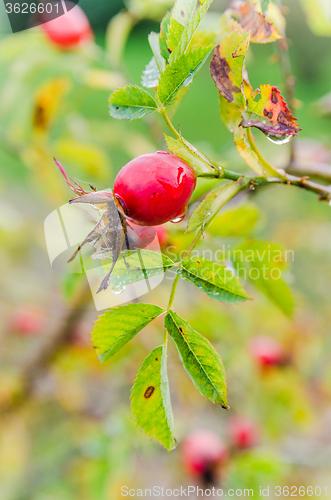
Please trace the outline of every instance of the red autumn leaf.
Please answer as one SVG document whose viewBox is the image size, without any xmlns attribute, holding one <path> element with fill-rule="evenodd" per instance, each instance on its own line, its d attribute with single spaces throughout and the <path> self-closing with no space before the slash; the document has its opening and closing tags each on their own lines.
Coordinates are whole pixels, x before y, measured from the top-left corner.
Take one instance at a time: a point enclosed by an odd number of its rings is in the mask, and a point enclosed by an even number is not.
<svg viewBox="0 0 331 500">
<path fill-rule="evenodd" d="M 294 136 L 301 130 L 298 125 L 296 118 L 294 118 L 285 101 L 277 87 L 266 84 L 262 84 L 260 90 L 255 91 L 249 98 L 247 102 L 247 109 L 241 113 L 243 118 L 240 124 L 243 127 L 255 127 L 260 129 L 265 134 L 280 138 L 287 136 Z M 255 97 L 260 94 L 260 99 L 256 102 Z"/>
</svg>

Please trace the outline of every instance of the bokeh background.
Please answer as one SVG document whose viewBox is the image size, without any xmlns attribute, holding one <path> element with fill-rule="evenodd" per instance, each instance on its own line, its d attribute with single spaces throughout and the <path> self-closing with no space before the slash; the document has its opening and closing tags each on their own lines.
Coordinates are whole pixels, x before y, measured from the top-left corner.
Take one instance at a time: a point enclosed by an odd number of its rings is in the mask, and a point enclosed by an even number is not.
<svg viewBox="0 0 331 500">
<path fill-rule="evenodd" d="M 60 274 L 51 268 L 46 249 L 43 226 L 46 216 L 69 200 L 71 194 L 53 163 L 53 156 L 62 162 L 70 176 L 85 186 L 91 183 L 99 189 L 110 188 L 120 167 L 137 155 L 166 148 L 163 139 L 164 124 L 155 115 L 139 122 L 122 122 L 109 118 L 107 101 L 110 91 L 128 82 L 140 84 L 141 72 L 152 56 L 146 37 L 157 25 L 172 1 L 130 0 L 125 5 L 119 0 L 109 2 L 81 0 L 80 5 L 89 17 L 96 41 L 85 50 L 63 51 L 52 44 L 38 27 L 11 35 L 3 4 L 0 8 L 0 242 L 0 500 L 117 500 L 121 486 L 148 488 L 155 484 L 170 488 L 198 483 L 182 466 L 181 444 L 192 430 L 207 428 L 217 433 L 231 450 L 229 427 L 233 415 L 245 416 L 255 423 L 260 436 L 252 448 L 232 453 L 220 471 L 218 482 L 225 488 L 255 488 L 275 485 L 328 487 L 331 494 L 331 338 L 330 334 L 331 230 L 330 207 L 302 190 L 285 186 L 268 187 L 239 197 L 239 206 L 250 206 L 255 213 L 253 237 L 293 250 L 295 257 L 286 274 L 297 307 L 291 319 L 249 283 L 245 284 L 254 300 L 236 307 L 213 302 L 186 282 L 180 283 L 175 302 L 176 310 L 213 343 L 226 365 L 231 409 L 228 413 L 201 397 L 182 368 L 172 345 L 169 354 L 169 374 L 178 448 L 169 454 L 137 429 L 129 411 L 130 388 L 141 363 L 153 347 L 162 343 L 162 320 L 154 322 L 102 367 L 88 338 L 97 314 L 90 298 L 77 316 L 70 316 L 80 289 L 84 284 L 85 276 Z M 331 19 L 327 20 L 328 2 L 284 1 L 293 73 L 296 77 L 297 117 L 302 130 L 294 148 L 301 164 L 321 163 L 327 168 L 330 161 L 330 98 L 324 96 L 331 90 Z M 187 140 L 233 171 L 246 170 L 218 113 L 217 91 L 205 64 L 173 118 Z M 251 46 L 246 65 L 253 88 L 267 82 L 285 90 L 275 44 Z M 291 364 L 266 371 L 260 369 L 248 348 L 250 339 L 261 335 L 276 338 L 291 357 Z M 257 131 L 257 145 L 272 164 L 280 168 L 288 163 L 291 145 L 275 146 Z M 214 248 L 237 244 L 237 238 L 222 236 L 222 221 L 215 221 L 203 244 Z M 168 225 L 168 245 L 180 251 L 188 245 L 184 224 Z M 142 300 L 166 305 L 171 281 L 167 279 Z M 215 0 L 206 22 L 217 27 L 219 18 L 229 2 Z M 312 5 L 326 7 L 318 22 L 306 14 Z"/>
</svg>

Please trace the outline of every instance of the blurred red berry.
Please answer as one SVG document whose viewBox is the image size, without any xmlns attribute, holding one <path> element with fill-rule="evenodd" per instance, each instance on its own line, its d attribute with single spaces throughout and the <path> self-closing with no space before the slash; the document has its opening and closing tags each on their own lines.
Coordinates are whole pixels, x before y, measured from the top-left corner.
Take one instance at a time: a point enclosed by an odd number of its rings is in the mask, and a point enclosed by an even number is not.
<svg viewBox="0 0 331 500">
<path fill-rule="evenodd" d="M 258 363 L 260 367 L 267 367 L 283 365 L 286 361 L 287 357 L 284 350 L 283 346 L 275 339 L 271 337 L 263 336 L 259 336 L 252 339 L 249 344 L 249 350 L 253 358 Z"/>
<path fill-rule="evenodd" d="M 228 451 L 226 446 L 218 434 L 209 430 L 197 430 L 188 435 L 183 443 L 181 452 L 184 465 L 189 474 L 196 475 L 203 475 L 208 471 L 213 470 L 216 466 L 225 461 L 228 457 Z"/>
<path fill-rule="evenodd" d="M 139 248 L 143 249 L 149 246 L 149 249 L 156 250 L 164 245 L 168 237 L 168 233 L 164 225 L 156 226 L 143 226 L 130 222 L 128 226 L 127 233 L 130 249 Z"/>
<path fill-rule="evenodd" d="M 88 19 L 83 10 L 77 5 L 74 4 L 70 5 L 71 9 L 64 14 L 54 19 L 49 20 L 51 15 L 49 15 L 45 12 L 42 17 L 43 24 L 41 25 L 48 38 L 56 45 L 61 48 L 68 49 L 82 45 L 92 40 L 93 36 L 92 30 Z M 67 5 L 72 2 L 66 2 Z"/>
<path fill-rule="evenodd" d="M 115 197 L 119 200 L 125 211 L 128 218 L 138 224 L 148 226 L 160 225 L 170 221 L 176 222 L 182 220 L 186 213 L 188 203 L 196 184 L 196 175 L 193 168 L 177 157 L 164 151 L 142 155 L 133 159 L 122 168 L 116 177 L 113 190 Z"/>
<path fill-rule="evenodd" d="M 45 325 L 45 318 L 41 312 L 34 308 L 25 306 L 15 311 L 11 319 L 11 330 L 15 331 L 16 333 L 32 335 L 33 334 L 37 334 L 41 332 Z"/>
<path fill-rule="evenodd" d="M 155 226 L 155 229 L 157 234 L 158 240 L 160 247 L 161 247 L 165 246 L 168 240 L 168 236 L 169 234 L 167 229 L 165 225 L 158 225 L 160 226 Z"/>
<path fill-rule="evenodd" d="M 246 417 L 237 415 L 232 417 L 229 423 L 229 436 L 234 446 L 239 449 L 245 449 L 250 448 L 256 445 L 259 439 L 259 430 L 257 426 L 253 421 Z"/>
</svg>

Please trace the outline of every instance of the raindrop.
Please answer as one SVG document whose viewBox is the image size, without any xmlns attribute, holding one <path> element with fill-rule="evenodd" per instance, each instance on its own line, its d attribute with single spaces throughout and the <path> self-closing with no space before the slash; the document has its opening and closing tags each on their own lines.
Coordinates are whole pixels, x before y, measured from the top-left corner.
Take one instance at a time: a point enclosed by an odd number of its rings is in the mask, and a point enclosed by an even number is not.
<svg viewBox="0 0 331 500">
<path fill-rule="evenodd" d="M 112 289 L 113 293 L 117 295 L 123 293 L 125 290 L 125 286 L 116 286 L 118 287 L 113 287 Z"/>
<path fill-rule="evenodd" d="M 191 73 L 185 80 L 183 83 L 184 88 L 185 87 L 189 86 L 192 82 L 193 80 L 194 74 Z"/>
<path fill-rule="evenodd" d="M 175 218 L 169 222 L 175 223 L 178 223 L 182 221 L 184 219 L 185 215 L 186 214 L 184 214 L 180 216 Z"/>
<path fill-rule="evenodd" d="M 293 135 L 279 136 L 277 136 L 270 134 L 265 135 L 267 136 L 268 140 L 275 144 L 280 145 L 286 144 L 287 143 L 291 141 L 293 137 Z"/>
</svg>

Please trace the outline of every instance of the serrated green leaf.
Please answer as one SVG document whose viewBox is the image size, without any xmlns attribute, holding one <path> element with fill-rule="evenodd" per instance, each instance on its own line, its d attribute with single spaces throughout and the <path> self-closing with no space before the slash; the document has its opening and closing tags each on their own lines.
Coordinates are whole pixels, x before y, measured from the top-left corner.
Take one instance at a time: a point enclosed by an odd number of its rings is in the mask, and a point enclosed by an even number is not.
<svg viewBox="0 0 331 500">
<path fill-rule="evenodd" d="M 192 82 L 194 77 L 197 73 L 205 61 L 212 47 L 208 46 L 206 47 L 200 47 L 182 54 L 176 59 L 167 65 L 159 80 L 158 95 L 161 102 L 164 106 L 168 106 L 174 99 L 177 93 L 180 88 L 189 86 Z"/>
<path fill-rule="evenodd" d="M 160 72 L 154 56 L 153 56 L 149 63 L 148 63 L 143 71 L 141 81 L 141 83 L 144 87 L 149 88 L 153 88 L 157 87 L 160 74 Z"/>
<path fill-rule="evenodd" d="M 169 25 L 170 24 L 171 16 L 170 12 L 167 12 L 163 19 L 162 20 L 160 26 L 160 30 L 159 41 L 161 54 L 165 61 L 168 61 L 170 54 L 168 50 L 167 41 Z"/>
<path fill-rule="evenodd" d="M 206 0 L 203 2 L 199 3 L 199 7 L 195 13 L 192 16 L 183 30 L 176 46 L 173 47 L 171 55 L 170 60 L 177 58 L 180 54 L 186 51 L 199 25 L 204 17 L 210 6 L 213 0 Z M 177 35 L 178 38 L 178 32 Z"/>
<path fill-rule="evenodd" d="M 152 351 L 145 360 L 138 373 L 131 392 L 131 410 L 138 426 L 152 438 L 156 438 L 169 452 L 176 447 L 176 441 L 173 434 L 173 418 L 167 372 L 166 359 L 166 354 L 163 346 L 159 346 Z"/>
<path fill-rule="evenodd" d="M 293 316 L 294 308 L 294 302 L 291 291 L 287 284 L 282 277 L 282 272 L 286 269 L 288 262 L 287 252 L 279 245 L 266 242 L 249 240 L 235 248 L 232 253 L 232 260 L 238 275 L 248 279 L 262 292 L 285 314 L 289 317 Z"/>
<path fill-rule="evenodd" d="M 201 152 L 183 138 L 176 139 L 164 134 L 167 145 L 169 151 L 185 161 L 193 168 L 198 176 L 209 176 L 215 177 L 216 169 L 221 177 L 223 171 L 222 167 L 217 167 L 211 163 L 209 159 Z"/>
<path fill-rule="evenodd" d="M 249 45 L 250 36 L 248 32 L 235 30 L 226 35 L 221 42 L 215 49 L 210 66 L 211 75 L 214 81 L 216 86 L 224 98 L 231 103 L 233 103 L 240 108 L 244 109 L 246 105 L 246 99 L 242 88 L 243 80 L 243 69 L 244 61 Z"/>
<path fill-rule="evenodd" d="M 140 331 L 158 316 L 164 312 L 162 308 L 156 305 L 139 303 L 137 304 L 128 304 L 111 309 L 97 319 L 91 334 L 92 342 L 96 350 L 101 363 L 106 361 L 123 347 L 127 343 Z"/>
<path fill-rule="evenodd" d="M 200 227 L 204 230 L 212 221 L 222 207 L 236 194 L 245 187 L 246 183 L 245 178 L 240 178 L 236 181 L 230 181 L 219 185 L 209 192 L 208 194 L 193 212 L 189 220 L 187 232 L 193 231 Z"/>
<path fill-rule="evenodd" d="M 165 65 L 165 61 L 161 53 L 160 44 L 159 34 L 154 32 L 151 32 L 148 36 L 148 40 L 154 56 L 157 65 L 160 72 L 164 71 Z"/>
<path fill-rule="evenodd" d="M 200 257 L 191 257 L 182 261 L 178 272 L 182 278 L 192 283 L 207 294 L 210 298 L 227 303 L 236 303 L 251 299 L 240 284 L 240 280 L 228 269 L 224 266 Z"/>
<path fill-rule="evenodd" d="M 170 22 L 168 29 L 167 44 L 167 48 L 171 50 L 170 51 L 171 54 L 180 46 L 182 34 L 184 30 L 184 26 L 177 21 L 174 17 L 171 17 Z"/>
<path fill-rule="evenodd" d="M 161 274 L 170 269 L 176 264 L 168 257 L 164 254 L 144 249 L 139 249 L 134 251 L 121 253 L 121 254 L 115 266 L 111 276 L 111 287 L 115 289 L 136 282 Z M 109 266 L 111 265 L 107 261 L 103 261 L 103 267 Z"/>
<path fill-rule="evenodd" d="M 246 204 L 227 211 L 217 215 L 213 222 L 209 227 L 209 233 L 215 236 L 232 237 L 239 237 L 246 236 L 252 232 L 256 226 L 261 216 L 261 213 L 255 205 L 251 203 L 246 203 Z"/>
<path fill-rule="evenodd" d="M 128 120 L 139 119 L 157 110 L 158 107 L 156 102 L 152 96 L 145 90 L 135 85 L 126 85 L 128 86 L 118 89 L 112 93 L 109 99 L 110 108 L 109 106 L 110 115 L 118 119 L 124 119 Z"/>
<path fill-rule="evenodd" d="M 173 311 L 169 311 L 165 318 L 165 326 L 175 345 L 185 369 L 191 378 L 194 384 L 201 394 L 209 399 L 214 403 L 217 403 L 228 410 L 225 370 L 219 355 L 208 340 L 196 331 L 182 318 Z"/>
</svg>

